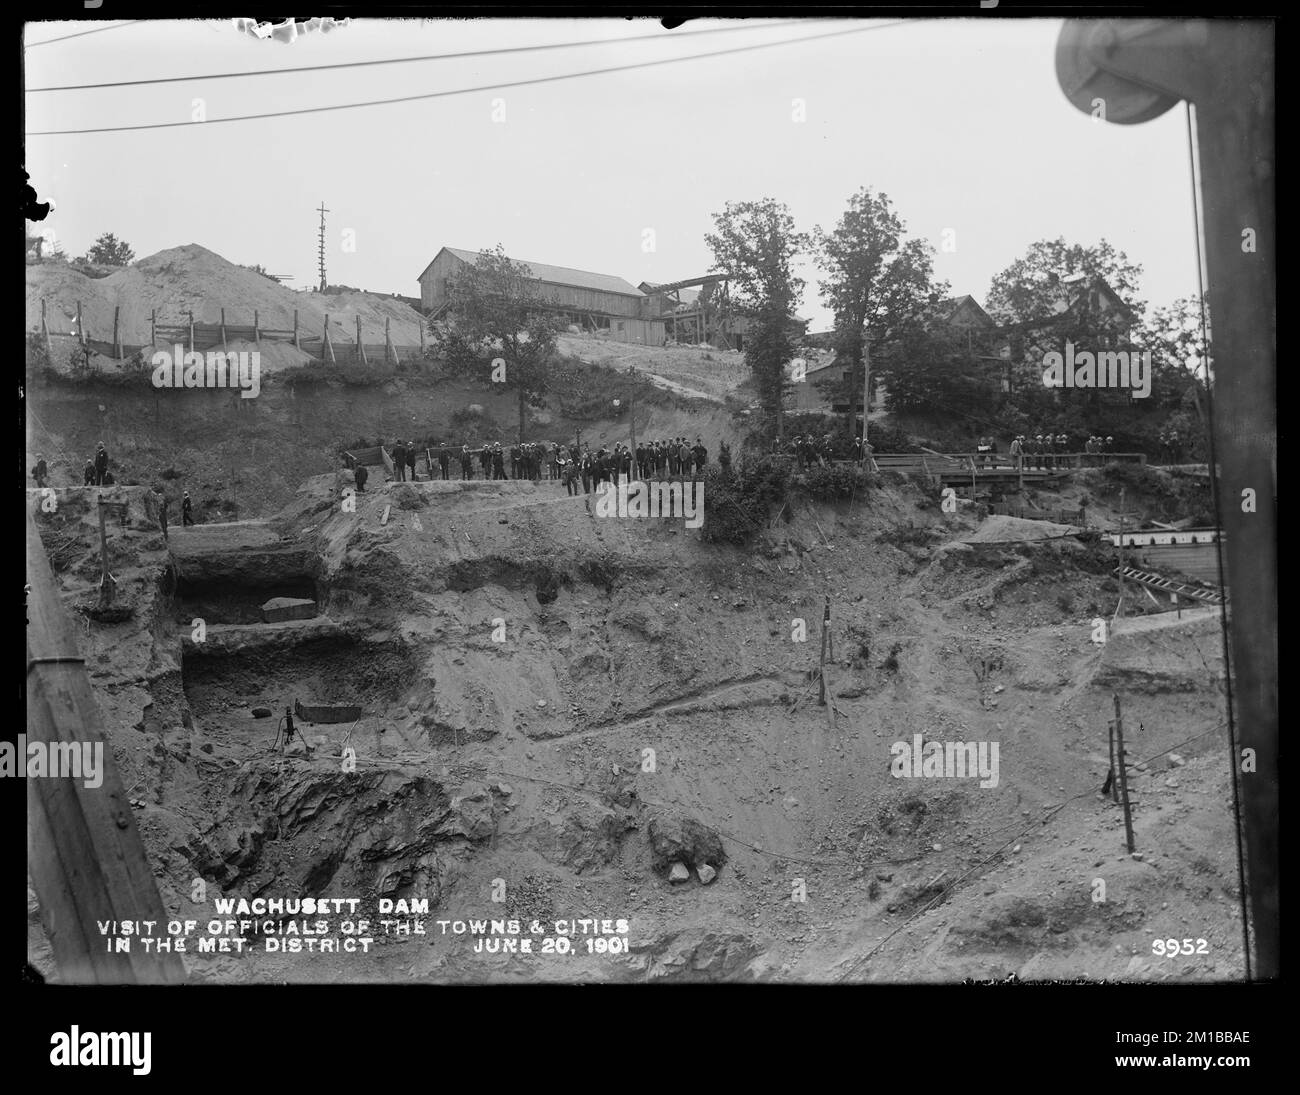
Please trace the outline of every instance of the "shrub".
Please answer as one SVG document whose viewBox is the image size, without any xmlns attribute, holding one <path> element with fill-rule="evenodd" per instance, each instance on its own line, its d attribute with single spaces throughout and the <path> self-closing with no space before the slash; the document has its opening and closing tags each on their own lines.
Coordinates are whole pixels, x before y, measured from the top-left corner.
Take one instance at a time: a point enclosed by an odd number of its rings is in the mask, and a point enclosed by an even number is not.
<svg viewBox="0 0 1300 1095">
<path fill-rule="evenodd" d="M 725 473 L 716 465 L 706 466 L 703 480 L 705 492 L 705 518 L 700 532 L 706 542 L 744 544 L 766 527 L 772 506 L 786 502 L 790 486 L 790 473 L 784 462 L 768 458 L 745 460 L 739 470 Z"/>
<path fill-rule="evenodd" d="M 876 485 L 875 477 L 864 469 L 854 465 L 839 464 L 826 466 L 812 466 L 794 477 L 793 485 L 812 498 L 821 501 L 838 501 L 854 497 L 859 494 L 866 495 L 869 490 Z"/>
</svg>

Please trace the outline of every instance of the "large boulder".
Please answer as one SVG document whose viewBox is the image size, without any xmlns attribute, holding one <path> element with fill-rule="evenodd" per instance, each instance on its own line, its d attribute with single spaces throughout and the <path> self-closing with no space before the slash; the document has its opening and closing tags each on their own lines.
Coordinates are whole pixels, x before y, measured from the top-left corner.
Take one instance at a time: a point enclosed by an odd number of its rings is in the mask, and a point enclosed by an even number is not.
<svg viewBox="0 0 1300 1095">
<path fill-rule="evenodd" d="M 727 859 L 720 836 L 713 830 L 690 817 L 657 816 L 650 819 L 647 829 L 654 869 L 661 872 L 669 871 L 674 863 L 683 863 L 696 868 L 706 864 L 719 868 Z"/>
</svg>

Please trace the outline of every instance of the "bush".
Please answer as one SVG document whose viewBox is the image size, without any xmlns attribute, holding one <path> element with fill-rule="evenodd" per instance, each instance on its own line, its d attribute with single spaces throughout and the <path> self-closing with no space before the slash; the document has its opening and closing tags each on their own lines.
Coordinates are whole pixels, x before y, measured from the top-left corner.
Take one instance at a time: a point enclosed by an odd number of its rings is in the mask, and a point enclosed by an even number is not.
<svg viewBox="0 0 1300 1095">
<path fill-rule="evenodd" d="M 785 503 L 790 487 L 790 473 L 784 462 L 767 458 L 744 461 L 738 472 L 725 473 L 716 465 L 706 466 L 703 480 L 705 492 L 705 517 L 700 537 L 707 542 L 745 544 L 758 532 L 765 530 L 772 506 Z"/>
<path fill-rule="evenodd" d="M 875 477 L 868 471 L 855 465 L 838 464 L 826 466 L 812 466 L 794 477 L 793 485 L 811 498 L 821 501 L 834 502 L 866 494 L 876 483 Z"/>
</svg>

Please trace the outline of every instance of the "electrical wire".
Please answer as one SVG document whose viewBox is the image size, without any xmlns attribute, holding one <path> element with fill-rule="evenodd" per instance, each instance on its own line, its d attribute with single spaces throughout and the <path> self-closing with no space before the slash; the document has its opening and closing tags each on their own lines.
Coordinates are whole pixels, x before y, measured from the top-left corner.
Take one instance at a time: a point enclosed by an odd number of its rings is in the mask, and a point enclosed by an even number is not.
<svg viewBox="0 0 1300 1095">
<path fill-rule="evenodd" d="M 582 78 L 631 71 L 793 45 L 856 34 L 902 25 L 902 20 L 891 23 L 840 30 L 799 38 L 712 51 L 703 53 L 555 75 L 383 99 L 209 119 L 201 122 L 181 121 L 43 131 L 29 131 L 25 134 L 31 137 L 153 130 L 186 127 L 207 127 L 221 124 L 324 113 L 336 111 L 430 100 L 454 96 L 528 86 L 535 86 Z"/>
<path fill-rule="evenodd" d="M 106 27 L 99 27 L 51 39 L 29 43 L 25 43 L 25 48 L 33 48 L 65 41 L 91 34 L 120 29 L 143 22 L 145 20 L 133 20 L 128 22 Z"/>
<path fill-rule="evenodd" d="M 73 85 L 64 85 L 24 89 L 29 94 L 64 91 L 102 89 L 196 81 L 203 81 L 338 70 L 434 61 L 467 59 L 603 45 L 620 45 L 633 42 L 664 41 L 709 35 L 732 34 L 740 30 L 778 29 L 813 22 L 821 23 L 826 21 L 788 20 L 780 22 L 664 33 L 612 39 L 597 39 L 410 57 L 257 70 L 163 77 Z"/>
</svg>

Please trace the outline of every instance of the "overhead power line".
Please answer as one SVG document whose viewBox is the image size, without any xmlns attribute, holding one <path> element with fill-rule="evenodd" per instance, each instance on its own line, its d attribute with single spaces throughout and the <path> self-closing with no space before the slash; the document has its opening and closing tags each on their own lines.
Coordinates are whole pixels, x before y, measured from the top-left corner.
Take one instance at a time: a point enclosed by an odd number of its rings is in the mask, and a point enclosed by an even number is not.
<svg viewBox="0 0 1300 1095">
<path fill-rule="evenodd" d="M 734 33 L 746 30 L 778 29 L 815 22 L 822 23 L 827 21 L 789 20 L 785 21 L 676 32 L 662 32 L 625 38 L 599 39 L 410 57 L 235 72 L 187 75 L 98 83 L 31 88 L 25 89 L 29 94 L 64 91 L 100 89 L 184 82 L 267 76 L 447 60 L 465 59 L 603 45 L 621 45 L 625 43 L 655 41 L 670 41 L 688 37 Z"/>
<path fill-rule="evenodd" d="M 44 131 L 28 131 L 27 136 L 48 136 L 135 131 L 188 127 L 206 127 L 226 123 L 268 119 L 412 102 L 526 86 L 533 86 L 592 76 L 603 75 L 798 44 L 903 25 L 903 19 L 893 22 L 833 31 L 822 34 L 718 50 L 697 54 L 570 73 L 385 99 L 209 119 L 202 122 L 182 121 Z"/>
<path fill-rule="evenodd" d="M 34 48 L 76 38 L 95 33 L 119 29 L 139 23 L 144 20 L 134 20 L 110 26 L 103 26 L 51 39 L 35 42 L 25 43 L 25 48 Z"/>
</svg>

